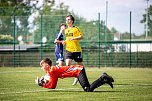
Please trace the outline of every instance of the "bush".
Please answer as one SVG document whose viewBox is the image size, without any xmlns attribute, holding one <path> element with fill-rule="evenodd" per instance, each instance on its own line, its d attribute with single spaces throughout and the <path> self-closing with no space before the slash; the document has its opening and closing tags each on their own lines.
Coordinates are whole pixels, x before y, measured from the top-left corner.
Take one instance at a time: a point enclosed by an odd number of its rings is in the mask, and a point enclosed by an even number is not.
<svg viewBox="0 0 152 101">
<path fill-rule="evenodd" d="M 13 42 L 13 37 L 10 35 L 4 35 L 0 34 L 0 42 L 2 43 L 9 42 Z"/>
</svg>

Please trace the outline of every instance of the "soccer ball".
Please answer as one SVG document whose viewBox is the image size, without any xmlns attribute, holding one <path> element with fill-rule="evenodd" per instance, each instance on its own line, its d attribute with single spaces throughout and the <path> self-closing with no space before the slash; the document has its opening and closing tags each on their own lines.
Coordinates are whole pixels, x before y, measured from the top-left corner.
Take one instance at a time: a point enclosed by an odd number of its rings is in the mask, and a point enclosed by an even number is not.
<svg viewBox="0 0 152 101">
<path fill-rule="evenodd" d="M 50 80 L 50 78 L 49 74 L 47 74 L 43 76 L 45 84 L 46 83 Z"/>
<path fill-rule="evenodd" d="M 42 85 L 48 83 L 50 78 L 49 74 L 47 74 L 39 78 L 38 76 L 36 80 L 35 78 L 36 85 L 37 84 L 40 86 L 44 86 Z"/>
</svg>

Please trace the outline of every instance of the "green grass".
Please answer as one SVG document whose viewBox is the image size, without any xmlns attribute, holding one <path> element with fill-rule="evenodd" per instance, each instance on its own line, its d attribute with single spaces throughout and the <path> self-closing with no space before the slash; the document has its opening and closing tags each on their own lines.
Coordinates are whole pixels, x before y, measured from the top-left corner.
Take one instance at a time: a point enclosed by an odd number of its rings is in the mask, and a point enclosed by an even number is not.
<svg viewBox="0 0 152 101">
<path fill-rule="evenodd" d="M 101 69 L 95 68 L 86 68 L 86 70 L 90 83 L 94 81 L 95 79 L 99 77 L 102 72 L 105 71 L 110 75 L 112 75 L 115 80 L 114 85 L 114 89 L 111 89 L 108 85 L 104 85 L 98 88 L 93 92 L 84 92 L 79 84 L 75 86 L 72 86 L 73 78 L 59 79 L 58 85 L 56 89 L 54 90 L 47 89 L 40 87 L 35 84 L 34 80 L 37 76 L 41 76 L 45 74 L 44 73 L 40 68 L 31 67 L 13 68 L 6 68 L 8 67 L 2 68 L 1 66 L 0 71 L 0 101 L 152 101 L 152 69 L 148 68 L 134 68 L 128 69 L 130 68 L 99 68 Z"/>
</svg>

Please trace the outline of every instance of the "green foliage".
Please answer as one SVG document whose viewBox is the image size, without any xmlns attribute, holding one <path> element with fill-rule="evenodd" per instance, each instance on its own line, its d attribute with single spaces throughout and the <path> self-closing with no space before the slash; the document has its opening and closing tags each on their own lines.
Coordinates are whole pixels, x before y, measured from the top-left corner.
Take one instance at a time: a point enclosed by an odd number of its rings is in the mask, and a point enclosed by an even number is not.
<svg viewBox="0 0 152 101">
<path fill-rule="evenodd" d="M 0 23 L 1 23 L 0 27 L 1 31 L 0 29 L 0 34 L 4 34 L 5 35 L 9 34 L 9 35 L 13 36 L 13 25 L 14 24 L 10 23 L 12 19 L 11 18 L 10 16 L 0 16 Z"/>
<path fill-rule="evenodd" d="M 1 35 L 0 33 L 0 41 L 1 43 L 6 42 L 13 42 L 13 37 L 10 35 Z"/>
<path fill-rule="evenodd" d="M 150 5 L 148 9 L 148 29 L 149 29 L 148 33 L 148 37 L 151 38 L 152 38 L 152 5 Z M 141 23 L 146 23 L 146 18 L 147 10 L 145 10 L 145 14 L 143 14 L 143 20 L 142 18 Z"/>
<path fill-rule="evenodd" d="M 3 1 L 4 4 L 4 2 L 9 5 L 4 6 L 0 6 L 3 7 L 1 11 L 2 12 L 0 17 L 2 18 L 1 24 L 2 30 L 2 32 L 0 33 L 4 34 L 8 33 L 11 35 L 16 35 L 15 37 L 22 35 L 23 37 L 23 41 L 27 42 L 29 40 L 28 37 L 34 37 L 32 41 L 34 41 L 34 43 L 40 43 L 42 39 L 43 36 L 47 37 L 48 41 L 51 42 L 54 40 L 56 34 L 58 33 L 59 29 L 58 27 L 60 23 L 65 23 L 65 19 L 64 19 L 66 15 L 70 14 L 74 15 L 75 19 L 76 19 L 75 24 L 75 26 L 81 27 L 80 28 L 84 34 L 85 37 L 84 37 L 83 41 L 87 41 L 89 38 L 89 41 L 104 41 L 105 35 L 105 29 L 107 29 L 107 40 L 113 40 L 113 36 L 108 28 L 105 27 L 103 21 L 101 21 L 101 24 L 98 20 L 94 21 L 86 21 L 83 17 L 79 17 L 71 11 L 69 11 L 69 7 L 65 5 L 63 4 L 65 3 L 61 3 L 56 7 L 54 7 L 55 0 L 54 2 L 54 0 L 50 2 L 49 6 L 48 3 L 49 2 L 45 2 L 43 6 L 43 9 L 37 8 L 35 6 L 31 6 L 27 4 L 24 4 L 22 1 L 18 2 L 17 1 L 13 2 L 10 0 L 11 4 L 10 6 L 9 3 L 5 1 Z M 32 24 L 33 24 L 31 29 L 28 25 L 29 25 L 28 19 L 29 20 L 31 14 L 38 12 L 39 14 L 34 20 Z M 34 29 L 34 27 L 37 29 L 32 32 L 29 31 L 32 29 Z M 20 22 L 20 26 L 19 24 L 16 24 Z M 91 45 L 94 46 L 94 44 Z M 11 5 L 16 5 L 14 6 Z M 99 37 L 100 35 L 100 39 Z"/>
<path fill-rule="evenodd" d="M 29 41 L 36 44 L 41 42 L 44 35 L 47 39 L 48 43 L 53 42 L 56 34 L 58 33 L 59 29 L 58 27 L 60 23 L 65 23 L 65 19 L 64 19 L 66 15 L 70 14 L 74 15 L 75 19 L 76 19 L 75 24 L 76 27 L 77 25 L 84 34 L 84 39 L 80 42 L 84 45 L 82 46 L 86 46 L 88 41 L 93 43 L 89 43 L 91 47 L 96 47 L 100 44 L 95 44 L 95 42 L 101 42 L 112 41 L 114 38 L 114 33 L 119 33 L 115 28 L 109 29 L 106 27 L 104 21 L 95 20 L 89 21 L 87 21 L 82 17 L 75 14 L 71 11 L 69 11 L 69 7 L 61 3 L 56 7 L 54 6 L 55 2 L 56 1 L 52 0 L 48 6 L 48 4 L 47 0 L 46 1 L 43 6 L 43 9 L 38 8 L 35 6 L 31 6 L 27 4 L 25 4 L 21 1 L 18 2 L 15 0 L 15 2 L 10 5 L 2 6 L 4 8 L 1 8 L 0 12 L 2 12 L 0 17 L 2 20 L 0 21 L 1 27 L 0 25 L 1 30 L 0 34 L 8 34 L 12 36 L 15 35 L 15 39 L 17 39 L 17 37 L 21 35 L 23 36 L 23 40 L 25 43 L 29 43 Z M 130 33 L 128 32 L 124 32 L 126 33 L 122 33 L 120 39 L 122 40 L 126 39 L 125 40 L 130 38 Z M 38 12 L 38 16 L 35 17 L 32 23 L 28 21 L 31 16 L 31 14 Z M 132 37 L 132 39 L 142 38 L 144 36 L 136 36 L 133 32 Z M 151 15 L 151 7 L 150 5 L 149 12 L 149 16 Z M 151 21 L 150 16 L 149 19 L 149 26 L 151 26 Z M 152 27 L 150 27 L 149 36 L 151 36 L 151 29 Z M 142 21 L 144 24 L 145 19 Z M 29 27 L 29 25 L 30 24 L 33 26 Z M 11 5 L 16 5 L 17 6 L 13 6 Z M 10 1 L 12 0 L 7 0 Z M 5 2 L 7 1 L 2 1 Z M 16 24 L 19 23 L 21 24 Z M 29 31 L 32 30 L 34 31 Z"/>
</svg>

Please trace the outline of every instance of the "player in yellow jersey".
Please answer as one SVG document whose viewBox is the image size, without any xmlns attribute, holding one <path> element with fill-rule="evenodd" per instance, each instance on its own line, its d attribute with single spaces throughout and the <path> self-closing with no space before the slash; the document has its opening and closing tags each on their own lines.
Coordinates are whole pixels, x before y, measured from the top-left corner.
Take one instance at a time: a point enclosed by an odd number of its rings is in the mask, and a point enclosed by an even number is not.
<svg viewBox="0 0 152 101">
<path fill-rule="evenodd" d="M 66 23 L 68 27 L 68 28 L 65 29 L 65 34 L 64 32 L 66 39 L 67 40 L 63 41 L 63 43 L 66 47 L 66 65 L 68 65 L 68 66 L 72 64 L 72 60 L 75 60 L 73 61 L 77 62 L 78 65 L 83 65 L 82 60 L 83 62 L 82 55 L 82 50 L 80 44 L 80 40 L 83 39 L 83 35 L 79 28 L 73 25 L 75 20 L 73 16 L 71 15 L 69 15 L 65 17 Z M 78 81 L 76 77 L 72 85 L 76 85 Z"/>
</svg>

